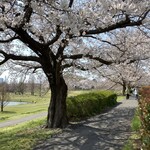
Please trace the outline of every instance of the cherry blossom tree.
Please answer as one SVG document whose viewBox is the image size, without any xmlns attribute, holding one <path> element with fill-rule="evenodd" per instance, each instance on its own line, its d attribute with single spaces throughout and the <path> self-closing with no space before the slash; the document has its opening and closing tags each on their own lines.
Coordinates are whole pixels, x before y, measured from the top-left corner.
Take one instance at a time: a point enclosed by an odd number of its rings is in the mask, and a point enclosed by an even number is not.
<svg viewBox="0 0 150 150">
<path fill-rule="evenodd" d="M 143 74 L 147 73 L 144 70 L 145 67 L 146 62 L 148 63 L 150 58 L 150 53 L 149 49 L 150 47 L 149 42 L 150 44 L 150 38 L 149 38 L 139 30 L 135 29 L 127 28 L 129 29 L 123 29 L 116 32 L 117 31 L 113 32 L 115 31 L 109 33 L 109 36 L 105 37 L 105 39 L 97 39 L 105 43 L 103 46 L 105 50 L 105 56 L 107 53 L 107 57 L 109 58 L 120 62 L 122 60 L 126 60 L 121 63 L 117 63 L 112 65 L 106 66 L 100 68 L 96 68 L 96 69 L 101 76 L 113 82 L 122 86 L 123 88 L 122 92 L 124 96 L 125 94 L 126 87 L 137 86 L 138 81 L 146 75 Z M 133 61 L 131 60 L 137 60 L 135 61 L 131 62 Z"/>
<path fill-rule="evenodd" d="M 125 95 L 125 92 L 128 87 L 133 87 L 137 86 L 137 82 L 141 79 L 143 74 L 145 73 L 143 71 L 142 73 L 142 68 L 140 68 L 137 64 L 133 63 L 135 64 L 122 64 L 104 67 L 106 68 L 104 69 L 101 68 L 99 72 L 99 69 L 98 71 L 102 77 L 103 77 L 109 80 L 114 83 L 116 84 L 114 85 L 121 85 L 122 87 L 122 94 Z"/>
<path fill-rule="evenodd" d="M 102 64 L 110 65 L 116 61 L 101 57 L 101 51 L 93 48 L 92 54 L 88 46 L 87 39 L 92 35 L 99 36 L 114 30 L 127 27 L 140 26 L 147 27 L 149 21 L 150 1 L 144 0 L 84 0 L 78 1 L 70 0 L 2 0 L 0 3 L 0 53 L 1 59 L 0 65 L 10 61 L 15 62 L 24 67 L 29 69 L 33 69 L 33 72 L 42 67 L 42 69 L 48 79 L 51 91 L 51 97 L 50 104 L 48 108 L 47 123 L 47 128 L 53 128 L 58 127 L 62 128 L 67 126 L 68 122 L 66 111 L 66 107 L 67 87 L 63 75 L 64 70 L 72 66 L 83 70 L 91 63 L 99 62 L 100 66 Z"/>
</svg>

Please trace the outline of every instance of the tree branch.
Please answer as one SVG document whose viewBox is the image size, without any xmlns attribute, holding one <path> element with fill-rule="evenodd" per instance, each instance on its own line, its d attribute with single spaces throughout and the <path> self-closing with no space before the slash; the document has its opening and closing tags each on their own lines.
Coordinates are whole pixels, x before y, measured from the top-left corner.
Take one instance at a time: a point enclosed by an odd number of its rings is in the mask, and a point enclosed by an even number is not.
<svg viewBox="0 0 150 150">
<path fill-rule="evenodd" d="M 125 51 L 121 50 L 122 49 L 118 46 L 116 45 L 118 44 L 114 44 L 106 40 L 102 40 L 94 36 L 90 35 L 86 35 L 82 37 L 89 37 L 97 40 L 101 42 L 106 43 L 112 46 L 117 48 L 119 51 L 123 52 Z"/>
<path fill-rule="evenodd" d="M 4 40 L 0 40 L 0 43 L 8 43 L 14 40 L 19 39 L 19 37 L 17 36 L 13 36 L 15 37 L 12 37 L 8 39 Z"/>
<path fill-rule="evenodd" d="M 66 68 L 74 67 L 80 70 L 82 70 L 82 71 L 88 71 L 89 70 L 89 68 L 86 68 L 84 66 L 78 65 L 76 63 L 72 62 L 71 63 L 67 63 L 67 64 L 62 65 L 62 70 L 66 69 Z M 97 68 L 97 67 L 100 67 L 103 66 L 103 64 L 101 64 L 95 67 L 93 67 L 93 69 Z M 91 69 L 91 68 L 90 69 Z"/>
<path fill-rule="evenodd" d="M 31 0 L 27 0 L 27 4 L 26 4 L 24 9 L 25 13 L 24 14 L 23 21 L 20 23 L 19 28 L 21 28 L 27 23 L 29 23 L 33 10 L 30 3 L 31 3 Z"/>
<path fill-rule="evenodd" d="M 69 63 L 68 63 L 64 65 L 62 65 L 62 70 L 66 69 L 67 68 L 74 67 L 80 70 L 85 71 L 89 70 L 89 69 L 82 66 L 80 66 L 76 64 L 73 62 Z"/>
<path fill-rule="evenodd" d="M 56 55 L 57 60 L 59 57 L 62 57 L 63 53 L 64 50 L 68 43 L 69 42 L 65 39 L 62 39 L 57 52 Z"/>
<path fill-rule="evenodd" d="M 128 59 L 120 60 L 121 61 L 113 60 L 105 60 L 101 58 L 97 57 L 92 56 L 94 55 L 86 54 L 77 54 L 75 55 L 69 55 L 71 56 L 65 55 L 64 54 L 63 59 L 69 59 L 76 60 L 77 59 L 88 58 L 92 60 L 95 60 L 101 63 L 106 65 L 110 65 L 114 63 L 115 63 L 119 64 L 124 62 Z M 136 57 L 138 58 L 134 58 L 130 60 L 129 61 L 127 64 L 130 64 L 140 60 L 146 60 L 150 58 L 148 57 L 140 58 Z"/>
<path fill-rule="evenodd" d="M 40 59 L 38 57 L 34 56 L 25 56 L 17 55 L 19 56 L 12 54 L 8 54 L 1 50 L 0 49 L 0 54 L 1 54 L 5 57 L 3 61 L 0 62 L 0 65 L 4 64 L 6 62 L 11 59 L 14 60 L 27 61 L 34 61 L 40 63 Z"/>
<path fill-rule="evenodd" d="M 42 44 L 34 40 L 26 31 L 21 28 L 16 28 L 8 27 L 11 28 L 17 35 L 18 33 L 19 38 L 23 43 L 27 44 L 29 48 L 35 52 L 38 56 L 41 56 L 43 52 L 44 53 L 45 53 L 45 49 L 44 44 Z"/>
<path fill-rule="evenodd" d="M 51 45 L 57 41 L 62 33 L 61 29 L 60 31 L 60 27 L 61 26 L 57 25 L 56 30 L 56 34 L 54 38 L 46 43 L 45 45 L 47 46 Z"/>
<path fill-rule="evenodd" d="M 112 82 L 113 82 L 117 84 L 123 85 L 122 82 L 117 81 L 112 79 L 111 76 L 115 74 L 113 74 L 108 75 L 101 73 L 103 72 L 100 72 L 95 66 L 94 68 L 102 77 L 106 78 Z M 117 75 L 115 75 L 115 76 L 116 76 Z"/>
<path fill-rule="evenodd" d="M 147 57 L 141 58 L 138 57 L 131 60 L 126 64 L 128 64 L 135 63 L 133 62 L 144 60 L 150 59 L 150 57 L 148 55 Z"/>
<path fill-rule="evenodd" d="M 13 63 L 21 66 L 27 68 L 27 70 L 29 70 L 33 69 L 33 73 L 35 73 L 37 69 L 41 69 L 43 67 L 40 65 L 35 65 L 37 66 L 27 63 L 19 62 L 15 63 L 15 62 Z"/>
<path fill-rule="evenodd" d="M 98 34 L 108 32 L 119 28 L 123 28 L 133 26 L 138 26 L 142 25 L 142 22 L 147 16 L 150 11 L 150 9 L 148 9 L 142 16 L 141 15 L 137 21 L 134 21 L 129 18 L 130 17 L 125 17 L 127 18 L 123 21 L 119 21 L 121 22 L 116 23 L 104 28 L 100 28 L 100 27 L 96 29 L 92 30 L 82 30 L 80 31 L 80 35 L 83 36 L 85 32 L 87 34 L 85 35 L 92 34 Z"/>
<path fill-rule="evenodd" d="M 73 4 L 74 0 L 70 0 L 69 4 L 69 8 L 71 8 Z"/>
<path fill-rule="evenodd" d="M 87 58 L 98 61 L 103 64 L 109 65 L 113 63 L 113 61 L 108 61 L 98 57 L 94 57 L 93 55 L 87 54 L 78 54 L 74 55 L 69 55 L 71 56 L 65 55 L 64 54 L 63 59 L 73 59 L 74 60 L 83 58 Z"/>
</svg>

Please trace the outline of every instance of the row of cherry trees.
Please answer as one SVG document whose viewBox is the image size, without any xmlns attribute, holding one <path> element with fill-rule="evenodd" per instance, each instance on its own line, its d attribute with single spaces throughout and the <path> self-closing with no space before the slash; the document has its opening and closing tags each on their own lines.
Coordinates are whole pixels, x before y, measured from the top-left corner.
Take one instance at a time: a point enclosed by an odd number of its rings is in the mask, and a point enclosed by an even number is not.
<svg viewBox="0 0 150 150">
<path fill-rule="evenodd" d="M 0 2 L 0 57 L 0 66 L 7 62 L 12 62 L 16 67 L 21 66 L 25 67 L 28 70 L 35 72 L 39 69 L 42 69 L 48 80 L 50 86 L 51 92 L 50 104 L 48 108 L 47 123 L 47 128 L 53 128 L 58 127 L 62 128 L 67 126 L 68 122 L 66 111 L 66 103 L 67 91 L 68 89 L 63 76 L 63 72 L 67 70 L 68 68 L 73 67 L 83 70 L 91 69 L 95 67 L 99 67 L 104 65 L 110 65 L 116 63 L 121 63 L 125 62 L 127 58 L 119 59 L 108 57 L 109 51 L 105 52 L 105 47 L 99 46 L 96 41 L 102 37 L 106 37 L 111 31 L 118 32 L 118 29 L 137 26 L 146 33 L 147 29 L 147 26 L 149 22 L 149 10 L 150 2 L 146 0 L 81 0 L 83 1 L 65 0 L 4 0 Z M 129 59 L 129 63 L 139 60 L 139 58 L 136 57 Z M 108 43 L 112 41 L 103 41 L 102 42 Z"/>
<path fill-rule="evenodd" d="M 102 45 L 105 46 L 105 54 L 107 54 L 110 59 L 112 59 L 120 61 L 125 59 L 126 61 L 120 63 L 116 63 L 112 65 L 100 67 L 95 69 L 98 71 L 98 74 L 114 83 L 121 85 L 123 89 L 122 91 L 123 95 L 125 95 L 125 91 L 127 87 L 133 87 L 138 86 L 140 81 L 144 82 L 140 84 L 148 84 L 148 81 L 145 82 L 143 80 L 148 72 L 148 68 L 150 52 L 149 50 L 150 46 L 149 44 L 150 42 L 150 38 L 142 32 L 141 31 L 134 28 L 135 29 L 127 28 L 129 29 L 125 29 L 117 31 L 117 33 L 111 32 L 109 36 L 108 38 L 107 36 L 107 41 L 105 40 L 100 40 L 106 43 Z M 131 63 L 129 62 L 136 59 L 137 60 Z M 144 69 L 147 68 L 146 70 Z"/>
</svg>

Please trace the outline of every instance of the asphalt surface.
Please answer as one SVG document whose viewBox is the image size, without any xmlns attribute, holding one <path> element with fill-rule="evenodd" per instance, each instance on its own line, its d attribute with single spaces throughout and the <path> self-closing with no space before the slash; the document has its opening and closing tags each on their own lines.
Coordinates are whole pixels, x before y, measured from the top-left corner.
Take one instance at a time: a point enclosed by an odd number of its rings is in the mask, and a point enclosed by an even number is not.
<svg viewBox="0 0 150 150">
<path fill-rule="evenodd" d="M 132 133 L 130 125 L 136 109 L 138 105 L 138 101 L 134 99 L 130 99 L 128 100 L 124 100 L 118 105 L 114 108 L 106 112 L 91 118 L 85 121 L 79 122 L 77 123 L 73 123 L 66 128 L 62 133 L 48 138 L 47 140 L 43 141 L 39 141 L 36 146 L 33 150 L 121 150 L 127 141 L 131 134 Z"/>
<path fill-rule="evenodd" d="M 47 112 L 43 112 L 41 113 L 40 113 L 28 116 L 18 119 L 14 120 L 10 120 L 5 122 L 0 122 L 0 128 L 2 128 L 10 126 L 15 126 L 15 125 L 29 121 L 43 117 L 47 115 Z"/>
</svg>

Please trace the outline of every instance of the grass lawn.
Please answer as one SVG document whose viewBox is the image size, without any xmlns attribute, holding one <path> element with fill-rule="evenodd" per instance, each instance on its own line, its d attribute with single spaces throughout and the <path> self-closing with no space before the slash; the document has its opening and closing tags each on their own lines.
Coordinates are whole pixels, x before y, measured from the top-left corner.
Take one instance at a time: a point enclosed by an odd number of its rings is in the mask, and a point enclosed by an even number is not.
<svg viewBox="0 0 150 150">
<path fill-rule="evenodd" d="M 36 96 L 32 96 L 28 94 L 22 95 L 18 95 L 12 94 L 11 97 L 12 101 L 17 101 L 30 102 L 27 104 L 12 106 L 8 106 L 4 107 L 4 112 L 0 112 L 0 122 L 12 119 L 16 119 L 20 118 L 24 116 L 26 116 L 40 112 L 47 111 L 48 106 L 49 104 L 50 94 L 47 94 L 42 97 Z"/>
<path fill-rule="evenodd" d="M 125 99 L 125 96 L 118 96 L 117 98 L 117 102 L 119 102 Z"/>
<path fill-rule="evenodd" d="M 31 122 L 21 124 L 14 127 L 12 127 L 2 128 L 0 131 L 0 150 L 31 150 L 36 143 L 36 142 L 40 140 L 44 140 L 48 137 L 58 133 L 58 132 L 62 132 L 60 131 L 62 130 L 58 129 L 53 130 L 47 129 L 42 128 L 43 124 L 43 122 L 46 120 L 44 119 L 36 119 L 38 120 L 30 121 Z"/>
</svg>

